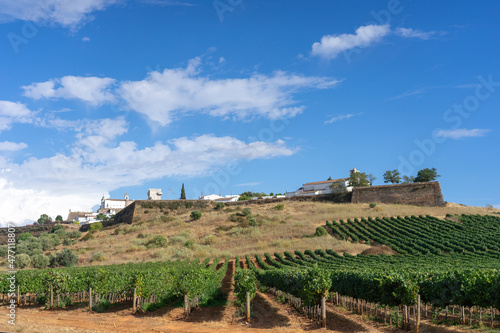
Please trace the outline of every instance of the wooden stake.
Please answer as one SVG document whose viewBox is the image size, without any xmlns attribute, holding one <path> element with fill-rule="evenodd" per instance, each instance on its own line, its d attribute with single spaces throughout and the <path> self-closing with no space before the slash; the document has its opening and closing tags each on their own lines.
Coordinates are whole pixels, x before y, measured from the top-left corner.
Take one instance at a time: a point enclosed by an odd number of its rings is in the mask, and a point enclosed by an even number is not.
<svg viewBox="0 0 500 333">
<path fill-rule="evenodd" d="M 325 296 L 322 296 L 321 299 L 321 307 L 322 323 L 321 327 L 326 329 L 326 303 Z"/>
<path fill-rule="evenodd" d="M 92 312 L 92 303 L 93 299 L 92 294 L 92 289 L 93 288 L 89 287 L 89 311 Z"/>
<path fill-rule="evenodd" d="M 416 323 L 415 332 L 418 333 L 419 333 L 420 324 L 421 310 L 421 298 L 419 294 L 417 294 L 417 304 L 416 319 Z"/>
<path fill-rule="evenodd" d="M 246 294 L 246 320 L 249 324 L 250 322 L 250 318 L 251 314 L 250 307 L 250 292 L 247 291 Z"/>
<path fill-rule="evenodd" d="M 53 309 L 53 285 L 51 285 L 50 288 L 50 309 Z"/>
<path fill-rule="evenodd" d="M 184 296 L 184 312 L 186 319 L 189 315 L 189 310 L 188 305 L 189 307 L 189 301 L 187 293 L 185 293 Z"/>
<path fill-rule="evenodd" d="M 133 297 L 133 313 L 136 313 L 137 307 L 136 309 L 137 300 L 137 296 L 136 298 L 137 293 L 136 292 L 136 288 L 134 288 Z"/>
<path fill-rule="evenodd" d="M 463 306 L 460 307 L 461 313 L 461 324 L 464 325 L 465 325 L 465 307 Z"/>
<path fill-rule="evenodd" d="M 17 304 L 19 307 L 20 303 L 20 286 L 18 283 L 17 288 L 17 298 L 16 296 L 17 300 Z"/>
</svg>

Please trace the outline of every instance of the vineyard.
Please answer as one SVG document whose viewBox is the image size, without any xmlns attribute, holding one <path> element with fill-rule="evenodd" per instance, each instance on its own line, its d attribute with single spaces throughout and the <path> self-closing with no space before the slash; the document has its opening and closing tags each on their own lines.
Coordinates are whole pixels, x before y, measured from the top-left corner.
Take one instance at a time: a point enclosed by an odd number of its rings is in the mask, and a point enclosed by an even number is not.
<svg viewBox="0 0 500 333">
<path fill-rule="evenodd" d="M 357 302 L 368 302 L 384 309 L 406 306 L 414 306 L 419 298 L 423 304 L 431 306 L 435 312 L 446 311 L 459 307 L 460 320 L 464 325 L 466 309 L 471 321 L 475 309 L 479 321 L 488 319 L 493 328 L 497 311 L 500 307 L 500 218 L 489 216 L 461 216 L 459 223 L 427 216 L 411 217 L 360 219 L 327 222 L 326 226 L 333 236 L 350 241 L 388 245 L 400 255 L 340 255 L 330 250 L 301 251 L 274 253 L 274 257 L 267 253 L 262 257 L 255 253 L 256 263 L 247 255 L 245 265 L 255 272 L 258 281 L 263 285 L 305 299 L 312 294 L 316 296 L 312 301 L 317 303 L 320 295 L 341 295 Z M 316 285 L 310 289 L 311 276 L 323 276 L 329 283 L 320 288 Z"/>
<path fill-rule="evenodd" d="M 326 307 L 335 305 L 356 313 L 368 315 L 372 319 L 408 330 L 417 327 L 421 317 L 450 323 L 486 325 L 492 329 L 500 329 L 500 217 L 479 215 L 464 215 L 441 219 L 430 216 L 419 216 L 380 218 L 367 218 L 327 221 L 324 227 L 330 235 L 342 240 L 390 247 L 397 255 L 357 255 L 341 254 L 329 249 L 293 251 L 248 255 L 234 259 L 234 305 L 246 310 L 243 316 L 251 323 L 256 294 L 266 291 L 312 320 L 326 326 Z M 178 261 L 53 269 L 21 270 L 16 273 L 17 299 L 19 306 L 34 304 L 56 309 L 79 303 L 88 303 L 89 310 L 98 311 L 114 303 L 127 304 L 136 312 L 148 312 L 176 302 L 183 302 L 185 318 L 189 316 L 193 308 L 209 304 L 220 297 L 222 281 L 227 274 L 233 273 L 228 258 L 222 259 L 209 260 Z M 10 284 L 7 274 L 2 274 L 1 282 L 2 301 L 6 302 Z"/>
</svg>

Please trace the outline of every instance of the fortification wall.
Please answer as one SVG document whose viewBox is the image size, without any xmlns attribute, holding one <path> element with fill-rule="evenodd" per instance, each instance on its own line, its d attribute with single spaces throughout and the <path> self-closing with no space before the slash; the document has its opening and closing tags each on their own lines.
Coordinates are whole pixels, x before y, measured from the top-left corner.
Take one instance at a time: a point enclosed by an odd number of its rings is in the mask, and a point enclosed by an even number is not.
<svg viewBox="0 0 500 333">
<path fill-rule="evenodd" d="M 444 201 L 439 182 L 428 182 L 424 183 L 400 184 L 353 188 L 351 203 L 372 203 L 370 202 L 393 204 L 404 204 L 422 206 L 444 206 L 445 202 Z"/>
</svg>

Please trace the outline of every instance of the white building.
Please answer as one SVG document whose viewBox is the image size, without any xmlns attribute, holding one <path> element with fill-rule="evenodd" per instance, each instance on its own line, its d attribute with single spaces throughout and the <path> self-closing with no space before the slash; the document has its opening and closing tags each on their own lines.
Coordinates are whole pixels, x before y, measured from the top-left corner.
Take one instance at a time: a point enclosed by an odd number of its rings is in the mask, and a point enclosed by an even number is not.
<svg viewBox="0 0 500 333">
<path fill-rule="evenodd" d="M 118 210 L 120 210 L 124 208 L 134 201 L 130 200 L 129 197 L 128 193 L 126 193 L 123 200 L 121 199 L 106 199 L 105 200 L 104 195 L 101 200 L 101 205 L 99 210 L 103 212 L 103 214 L 105 210 L 108 211 L 112 210 L 116 212 Z"/>
<path fill-rule="evenodd" d="M 160 189 L 149 189 L 147 193 L 148 195 L 148 200 L 161 200 L 162 192 L 162 190 Z"/>
<path fill-rule="evenodd" d="M 349 184 L 348 178 L 341 178 L 339 179 L 328 180 L 306 183 L 304 183 L 303 186 L 296 191 L 292 192 L 286 192 L 284 197 L 302 196 L 328 194 L 333 192 L 332 187 L 332 183 L 337 183 L 344 188 L 349 192 L 351 192 L 352 188 Z M 359 171 L 355 168 L 350 170 L 350 174 L 352 174 Z"/>
<path fill-rule="evenodd" d="M 203 195 L 203 194 L 198 198 L 201 200 L 209 200 L 219 202 L 229 202 L 238 201 L 240 195 L 227 195 L 223 197 L 222 195 L 211 194 L 209 195 Z"/>
</svg>

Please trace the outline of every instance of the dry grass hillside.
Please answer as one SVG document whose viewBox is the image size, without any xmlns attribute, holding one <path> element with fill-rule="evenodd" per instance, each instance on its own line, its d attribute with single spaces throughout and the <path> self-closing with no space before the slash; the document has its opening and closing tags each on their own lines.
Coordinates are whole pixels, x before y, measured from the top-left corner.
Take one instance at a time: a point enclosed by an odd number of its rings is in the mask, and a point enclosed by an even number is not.
<svg viewBox="0 0 500 333">
<path fill-rule="evenodd" d="M 94 239 L 81 240 L 68 247 L 80 256 L 80 265 L 109 264 L 191 258 L 203 258 L 229 255 L 230 256 L 269 252 L 269 253 L 309 249 L 333 249 L 337 251 L 355 254 L 368 250 L 371 246 L 364 244 L 355 244 L 335 239 L 330 236 L 313 237 L 316 227 L 324 225 L 326 220 L 335 220 L 359 217 L 375 217 L 415 215 L 430 215 L 442 218 L 447 214 L 500 214 L 499 210 L 450 204 L 446 207 L 421 207 L 401 205 L 386 205 L 382 204 L 370 209 L 368 204 L 339 204 L 312 202 L 284 202 L 282 208 L 275 203 L 256 205 L 226 207 L 218 210 L 213 207 L 202 209 L 202 218 L 193 221 L 190 217 L 191 210 L 161 211 L 156 208 L 140 211 L 141 221 L 130 225 L 122 224 L 104 228 L 93 233 Z M 101 252 L 100 261 L 91 259 L 96 252 Z M 369 253 L 381 249 L 370 249 Z"/>
</svg>

